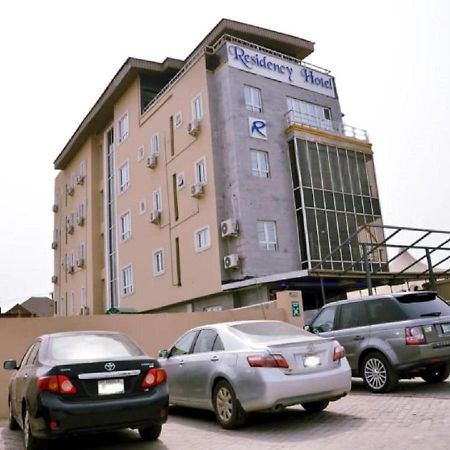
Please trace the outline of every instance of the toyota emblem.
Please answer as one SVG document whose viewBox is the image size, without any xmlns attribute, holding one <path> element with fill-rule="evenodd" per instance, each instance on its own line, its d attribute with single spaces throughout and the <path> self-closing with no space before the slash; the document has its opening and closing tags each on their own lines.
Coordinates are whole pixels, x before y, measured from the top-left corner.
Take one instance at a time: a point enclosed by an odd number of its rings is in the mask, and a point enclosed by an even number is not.
<svg viewBox="0 0 450 450">
<path fill-rule="evenodd" d="M 104 367 L 105 369 L 105 370 L 109 371 L 113 371 L 115 368 L 115 364 L 111 362 L 107 362 L 109 363 L 106 363 Z"/>
</svg>

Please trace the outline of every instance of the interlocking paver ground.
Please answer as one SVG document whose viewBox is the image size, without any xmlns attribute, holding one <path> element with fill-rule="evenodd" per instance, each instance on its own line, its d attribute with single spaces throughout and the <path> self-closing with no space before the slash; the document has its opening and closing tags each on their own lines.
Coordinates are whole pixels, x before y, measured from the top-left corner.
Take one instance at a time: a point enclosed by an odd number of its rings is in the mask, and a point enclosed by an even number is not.
<svg viewBox="0 0 450 450">
<path fill-rule="evenodd" d="M 434 386 L 414 380 L 402 382 L 399 390 L 392 394 L 374 395 L 365 391 L 360 381 L 355 381 L 351 395 L 331 404 L 324 412 L 316 414 L 306 414 L 301 407 L 289 408 L 278 414 L 257 414 L 251 417 L 243 429 L 232 431 L 223 430 L 215 423 L 214 416 L 207 412 L 179 408 L 171 410 L 169 421 L 164 427 L 160 439 L 154 443 L 142 443 L 137 434 L 131 430 L 71 439 L 52 446 L 53 449 L 70 450 L 123 450 L 212 449 L 250 450 L 281 449 L 342 449 L 349 450 L 370 449 L 441 450 L 450 446 L 450 381 Z M 0 421 L 0 450 L 22 450 L 22 433 L 8 431 L 6 421 Z"/>
</svg>

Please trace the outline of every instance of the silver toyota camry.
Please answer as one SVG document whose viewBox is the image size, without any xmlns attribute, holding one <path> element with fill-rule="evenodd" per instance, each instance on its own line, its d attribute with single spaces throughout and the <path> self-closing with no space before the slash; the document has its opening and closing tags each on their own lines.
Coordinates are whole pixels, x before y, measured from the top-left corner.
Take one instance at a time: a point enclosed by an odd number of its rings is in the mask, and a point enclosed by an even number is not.
<svg viewBox="0 0 450 450">
<path fill-rule="evenodd" d="M 345 396 L 351 390 L 351 373 L 344 349 L 337 341 L 320 337 L 283 322 L 282 321 L 245 321 L 222 323 L 201 326 L 192 329 L 179 338 L 169 350 L 161 350 L 159 361 L 168 373 L 170 404 L 213 410 L 221 427 L 229 429 L 236 428 L 244 424 L 246 413 L 261 410 L 280 410 L 287 406 L 301 404 L 306 411 L 317 412 L 326 408 L 329 403 Z"/>
</svg>

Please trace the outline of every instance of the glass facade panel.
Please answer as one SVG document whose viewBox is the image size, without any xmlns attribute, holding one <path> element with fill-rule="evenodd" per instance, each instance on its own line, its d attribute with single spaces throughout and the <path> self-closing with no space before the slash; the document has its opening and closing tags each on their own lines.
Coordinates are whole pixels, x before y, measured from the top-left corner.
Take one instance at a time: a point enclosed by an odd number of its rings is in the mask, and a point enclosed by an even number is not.
<svg viewBox="0 0 450 450">
<path fill-rule="evenodd" d="M 359 226 L 376 221 L 381 224 L 379 200 L 373 193 L 377 192 L 374 175 L 372 156 L 355 151 L 297 139 L 294 146 L 292 140 L 289 144 L 295 204 L 296 208 L 302 268 L 313 267 L 320 263 L 322 269 L 340 270 L 351 267 L 355 270 L 364 270 L 361 259 L 362 247 L 358 239 L 362 232 L 356 233 Z M 377 255 L 377 260 L 371 261 L 374 270 L 381 266 L 377 261 L 386 259 L 386 255 Z M 370 238 L 377 242 L 384 239 L 382 230 L 379 235 Z M 340 246 L 345 242 L 347 242 L 341 249 Z M 299 160 L 300 167 L 296 166 Z"/>
</svg>

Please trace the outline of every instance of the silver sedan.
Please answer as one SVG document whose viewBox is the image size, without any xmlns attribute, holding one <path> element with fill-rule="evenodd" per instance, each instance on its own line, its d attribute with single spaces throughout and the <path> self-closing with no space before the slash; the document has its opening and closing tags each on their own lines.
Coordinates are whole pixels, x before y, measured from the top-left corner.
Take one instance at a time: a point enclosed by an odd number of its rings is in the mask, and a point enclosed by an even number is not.
<svg viewBox="0 0 450 450">
<path fill-rule="evenodd" d="M 240 321 L 200 326 L 188 331 L 168 350 L 161 350 L 159 362 L 167 371 L 171 404 L 215 411 L 217 420 L 222 427 L 230 429 L 241 426 L 245 420 L 246 413 L 261 410 L 280 410 L 287 406 L 301 404 L 306 411 L 317 412 L 326 408 L 329 402 L 340 399 L 351 390 L 351 372 L 342 346 L 336 340 L 322 338 L 281 321 Z"/>
</svg>

